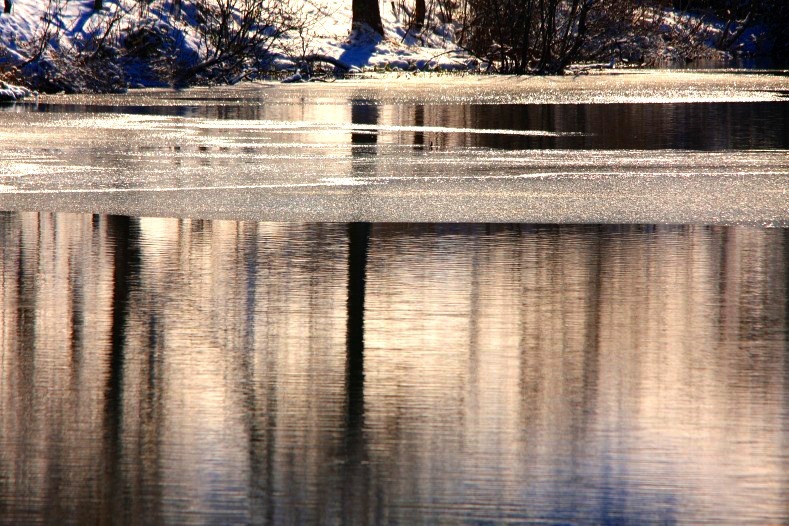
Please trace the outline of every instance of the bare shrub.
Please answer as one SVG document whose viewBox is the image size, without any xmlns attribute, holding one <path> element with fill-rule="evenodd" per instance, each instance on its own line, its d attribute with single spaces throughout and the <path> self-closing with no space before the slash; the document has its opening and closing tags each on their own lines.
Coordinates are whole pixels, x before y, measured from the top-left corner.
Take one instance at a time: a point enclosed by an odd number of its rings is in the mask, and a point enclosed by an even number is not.
<svg viewBox="0 0 789 526">
<path fill-rule="evenodd" d="M 302 26 L 303 22 L 297 15 L 297 2 L 293 0 L 278 1 L 274 0 L 195 0 L 196 11 L 199 18 L 197 32 L 201 41 L 201 54 L 199 62 L 184 69 L 175 77 L 178 83 L 186 83 L 200 76 L 208 79 L 225 81 L 243 74 L 245 70 L 262 68 L 270 57 L 271 46 L 286 33 Z"/>
<path fill-rule="evenodd" d="M 65 29 L 62 14 L 68 0 L 50 0 L 34 37 L 21 52 L 26 58 L 19 66 L 19 74 L 24 83 L 35 89 L 48 92 L 119 91 L 125 87 L 122 71 L 117 62 L 116 44 L 121 32 L 121 23 L 126 13 L 118 6 L 93 14 L 77 37 L 70 40 L 63 37 Z"/>
<path fill-rule="evenodd" d="M 515 73 L 560 73 L 576 59 L 587 38 L 590 23 L 594 18 L 595 13 L 607 8 L 619 0 L 467 0 L 463 17 L 464 28 L 461 42 L 476 54 L 496 64 L 501 71 Z"/>
<path fill-rule="evenodd" d="M 42 15 L 38 26 L 32 39 L 28 41 L 22 50 L 23 54 L 27 57 L 27 63 L 32 63 L 41 59 L 50 48 L 58 45 L 62 28 L 62 23 L 60 19 L 60 15 L 65 5 L 66 0 L 48 0 L 47 6 Z"/>
<path fill-rule="evenodd" d="M 642 65 L 649 59 L 650 50 L 654 48 L 661 29 L 664 25 L 663 10 L 652 5 L 647 5 L 636 0 L 619 0 L 605 4 L 605 8 L 592 10 L 589 15 L 585 42 L 578 54 L 578 60 L 589 62 L 600 61 L 616 63 Z"/>
<path fill-rule="evenodd" d="M 121 25 L 127 14 L 121 5 L 115 5 L 100 13 L 94 14 L 89 20 L 80 38 L 74 40 L 73 44 L 77 53 L 85 55 L 87 60 L 97 60 L 104 54 L 111 53 L 111 49 L 119 42 L 123 29 Z"/>
</svg>

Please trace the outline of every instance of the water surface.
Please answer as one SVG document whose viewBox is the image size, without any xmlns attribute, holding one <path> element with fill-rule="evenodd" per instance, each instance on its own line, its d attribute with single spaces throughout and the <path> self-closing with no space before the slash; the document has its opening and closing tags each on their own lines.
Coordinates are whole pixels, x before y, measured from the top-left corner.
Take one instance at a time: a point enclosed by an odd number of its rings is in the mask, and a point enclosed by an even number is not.
<svg viewBox="0 0 789 526">
<path fill-rule="evenodd" d="M 789 86 L 786 75 L 616 73 L 558 78 L 441 77 L 357 80 L 324 85 L 278 86 L 271 83 L 186 91 L 148 90 L 123 95 L 57 96 L 0 108 L 0 521 L 6 524 L 289 524 L 626 523 L 781 524 L 789 522 L 787 303 L 789 256 Z"/>
<path fill-rule="evenodd" d="M 739 227 L 705 227 L 376 224 L 289 224 L 34 213 L 5 213 L 0 216 L 0 318 L 0 522 L 7 523 L 429 523 L 633 523 L 780 524 L 789 521 L 787 309 L 788 231 Z"/>
<path fill-rule="evenodd" d="M 295 221 L 471 222 L 789 224 L 789 77 L 773 75 L 627 73 L 553 78 L 440 77 L 362 80 L 300 86 L 265 84 L 183 91 L 145 90 L 122 96 L 55 96 L 0 111 L 0 209 L 64 211 L 148 216 Z"/>
</svg>

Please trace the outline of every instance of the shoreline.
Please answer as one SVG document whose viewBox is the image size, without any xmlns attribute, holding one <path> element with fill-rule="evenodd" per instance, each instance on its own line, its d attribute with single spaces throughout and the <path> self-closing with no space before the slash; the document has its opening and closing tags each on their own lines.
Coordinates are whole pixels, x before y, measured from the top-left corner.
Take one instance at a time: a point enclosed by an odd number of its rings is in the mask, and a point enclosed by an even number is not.
<svg viewBox="0 0 789 526">
<path fill-rule="evenodd" d="M 48 104 L 164 106 L 222 105 L 228 102 L 245 105 L 268 104 L 290 104 L 301 100 L 346 99 L 363 98 L 379 104 L 596 104 L 627 103 L 760 102 L 789 102 L 789 70 L 761 71 L 737 70 L 615 69 L 590 72 L 582 75 L 536 76 L 391 72 L 366 74 L 362 77 L 350 78 L 329 82 L 284 83 L 277 81 L 247 81 L 232 85 L 199 86 L 182 89 L 168 88 L 149 88 L 131 89 L 121 94 L 100 93 L 78 94 L 40 94 L 39 104 Z"/>
</svg>

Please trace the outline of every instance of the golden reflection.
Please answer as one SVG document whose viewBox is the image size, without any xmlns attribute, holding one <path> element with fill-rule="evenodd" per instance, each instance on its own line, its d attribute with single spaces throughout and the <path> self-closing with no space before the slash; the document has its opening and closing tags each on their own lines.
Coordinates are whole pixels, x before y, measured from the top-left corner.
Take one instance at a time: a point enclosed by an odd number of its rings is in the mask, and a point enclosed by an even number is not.
<svg viewBox="0 0 789 526">
<path fill-rule="evenodd" d="M 152 518 L 153 522 L 374 522 L 382 516 L 394 522 L 541 520 L 559 522 L 623 520 L 778 523 L 786 519 L 787 475 L 783 469 L 786 390 L 786 233 L 782 230 L 691 227 L 553 227 L 494 225 L 373 225 L 365 254 L 363 342 L 349 342 L 349 229 L 344 225 L 310 225 L 5 213 L 0 216 L 0 322 L 0 501 L 11 522 L 70 520 L 89 523 Z M 351 394 L 346 361 L 349 352 L 360 352 L 362 369 Z"/>
<path fill-rule="evenodd" d="M 771 283 L 782 274 L 781 232 L 743 229 L 658 228 L 646 233 L 632 227 L 598 236 L 594 230 L 548 228 L 514 235 L 512 231 L 476 233 L 468 239 L 446 228 L 403 234 L 399 229 L 379 230 L 371 249 L 365 399 L 371 449 L 382 472 L 394 471 L 402 486 L 395 491 L 402 501 L 428 506 L 435 497 L 476 503 L 495 502 L 497 508 L 516 507 L 525 493 L 541 496 L 533 508 L 579 498 L 570 493 L 579 480 L 589 487 L 614 487 L 624 516 L 639 516 L 639 499 L 654 499 L 657 506 L 701 511 L 698 516 L 740 521 L 751 515 L 740 480 L 761 480 L 759 510 L 779 511 L 786 494 L 783 486 L 766 483 L 782 479 L 780 399 L 785 395 L 782 362 L 786 336 L 779 324 L 768 341 L 751 340 L 740 330 L 722 339 L 716 313 L 733 301 L 736 309 L 757 319 L 786 317 L 780 294 L 756 289 L 747 298 L 769 298 L 747 308 L 735 297 L 721 296 L 717 283 Z M 730 275 L 717 276 L 721 248 L 732 235 L 746 238 L 758 248 L 754 255 L 774 254 Z M 746 354 L 759 357 L 760 373 L 770 377 L 765 385 L 748 384 L 741 399 L 730 380 L 742 377 L 743 369 L 726 362 Z M 654 480 L 667 476 L 683 490 L 655 490 Z M 589 514 L 603 504 L 587 498 L 575 504 Z"/>
</svg>

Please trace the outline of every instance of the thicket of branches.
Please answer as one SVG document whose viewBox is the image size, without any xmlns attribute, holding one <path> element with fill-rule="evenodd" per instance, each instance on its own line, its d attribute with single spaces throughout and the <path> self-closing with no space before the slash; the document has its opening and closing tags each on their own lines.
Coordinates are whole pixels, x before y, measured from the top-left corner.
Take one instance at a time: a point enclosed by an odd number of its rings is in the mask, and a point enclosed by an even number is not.
<svg viewBox="0 0 789 526">
<path fill-rule="evenodd" d="M 578 55 L 589 31 L 589 24 L 593 22 L 594 10 L 601 8 L 604 0 L 466 0 L 463 15 L 463 32 L 461 40 L 471 51 L 496 62 L 502 71 L 516 73 L 555 73 L 563 71 Z"/>
<path fill-rule="evenodd" d="M 785 0 L 672 0 L 671 5 L 678 10 L 717 17 L 724 22 L 723 29 L 714 43 L 717 48 L 725 50 L 729 49 L 735 44 L 745 31 L 754 26 L 760 26 L 764 28 L 773 46 L 771 50 L 774 56 L 785 58 L 789 52 L 789 2 Z"/>
<path fill-rule="evenodd" d="M 42 91 L 117 91 L 128 87 L 127 77 L 145 80 L 145 84 L 185 85 L 203 82 L 233 82 L 268 70 L 274 46 L 282 51 L 289 40 L 281 38 L 289 33 L 292 58 L 309 61 L 309 27 L 316 21 L 305 14 L 304 0 L 126 0 L 85 2 L 94 8 L 78 21 L 64 22 L 63 12 L 70 0 L 43 0 L 47 2 L 35 38 L 13 56 L 4 58 L 5 77 Z M 789 54 L 789 3 L 785 0 L 395 0 L 387 3 L 400 14 L 408 34 L 444 34 L 502 73 L 560 73 L 576 61 L 606 61 L 613 59 L 642 64 L 656 63 L 653 51 L 661 46 L 690 61 L 704 48 L 732 49 L 754 23 L 770 30 L 776 56 Z M 354 26 L 369 25 L 381 33 L 379 0 L 345 0 L 352 3 Z M 713 33 L 705 33 L 703 21 L 722 20 L 722 26 Z M 666 24 L 667 8 L 673 8 L 674 23 Z M 13 1 L 4 0 L 4 12 L 12 9 Z M 198 42 L 186 43 L 196 35 Z M 66 26 L 78 22 L 80 28 Z"/>
<path fill-rule="evenodd" d="M 117 91 L 121 81 L 122 73 L 116 61 L 118 54 L 114 45 L 120 37 L 124 12 L 116 7 L 103 11 L 96 16 L 80 21 L 81 28 L 73 39 L 66 39 L 64 35 L 66 27 L 61 16 L 68 0 L 48 0 L 33 40 L 26 42 L 16 63 L 12 62 L 14 71 L 24 78 L 26 84 L 35 89 L 52 92 L 59 91 L 79 91 L 83 88 L 95 91 Z"/>
<path fill-rule="evenodd" d="M 143 78 L 153 84 L 191 84 L 201 82 L 231 82 L 267 69 L 272 55 L 272 46 L 288 31 L 302 32 L 311 22 L 300 10 L 300 0 L 128 0 L 117 3 L 93 1 L 93 11 L 75 22 L 66 22 L 63 15 L 68 0 L 48 0 L 35 36 L 12 61 L 12 70 L 5 74 L 35 89 L 48 92 L 119 91 L 128 87 L 127 77 Z M 148 17 L 153 9 L 167 13 L 170 21 L 162 24 L 161 17 Z M 197 36 L 198 46 L 186 45 L 187 32 Z M 80 27 L 69 27 L 67 23 L 77 23 Z"/>
<path fill-rule="evenodd" d="M 198 17 L 197 32 L 200 38 L 202 53 L 198 62 L 178 72 L 175 79 L 179 83 L 185 83 L 200 75 L 226 80 L 238 79 L 248 73 L 266 68 L 272 45 L 286 33 L 292 31 L 298 31 L 309 24 L 309 20 L 300 13 L 298 0 L 192 0 Z"/>
<path fill-rule="evenodd" d="M 717 51 L 740 51 L 746 32 L 758 26 L 760 43 L 749 47 L 768 52 L 766 44 L 773 43 L 773 55 L 786 57 L 789 50 L 789 3 L 785 0 L 427 0 L 426 13 L 442 22 L 456 22 L 460 28 L 457 37 L 460 44 L 501 72 L 550 74 L 563 72 L 569 65 L 579 61 L 614 61 L 633 64 L 654 65 L 716 56 Z M 421 20 L 419 10 L 414 10 L 414 20 L 410 27 L 418 27 Z"/>
</svg>

